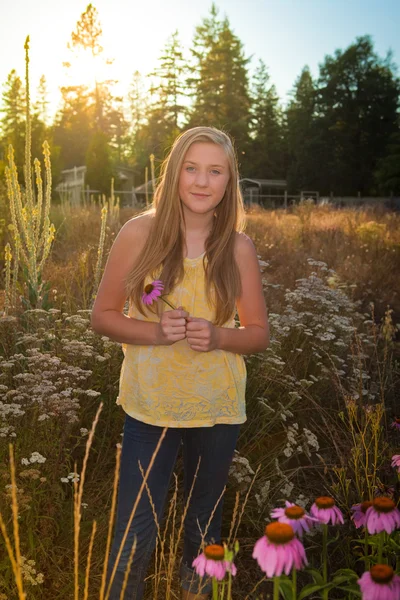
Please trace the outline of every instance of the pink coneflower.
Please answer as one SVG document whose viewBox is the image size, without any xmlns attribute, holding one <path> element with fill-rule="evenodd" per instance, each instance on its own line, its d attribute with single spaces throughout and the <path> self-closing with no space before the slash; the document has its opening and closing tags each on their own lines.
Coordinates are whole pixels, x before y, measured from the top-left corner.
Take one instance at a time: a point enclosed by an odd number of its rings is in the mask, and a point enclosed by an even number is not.
<svg viewBox="0 0 400 600">
<path fill-rule="evenodd" d="M 378 564 L 373 566 L 370 570 L 364 573 L 358 581 L 362 594 L 362 600 L 399 600 L 400 596 L 400 577 L 396 575 L 390 566 L 383 564 Z"/>
<path fill-rule="evenodd" d="M 271 511 L 271 516 L 278 519 L 279 522 L 291 525 L 294 531 L 302 538 L 303 532 L 310 532 L 310 527 L 318 520 L 309 516 L 303 508 L 293 503 L 286 501 L 285 500 L 286 508 L 276 508 Z"/>
<path fill-rule="evenodd" d="M 256 559 L 261 569 L 266 573 L 268 577 L 279 576 L 284 572 L 288 575 L 293 566 L 297 569 L 301 569 L 304 565 L 308 564 L 303 545 L 295 536 L 293 528 L 288 523 L 274 522 L 267 525 L 265 529 L 265 535 L 257 541 L 254 547 L 252 557 Z"/>
<path fill-rule="evenodd" d="M 400 418 L 397 417 L 396 416 L 391 424 L 391 427 L 400 430 Z"/>
<path fill-rule="evenodd" d="M 327 524 L 331 523 L 333 525 L 339 523 L 343 524 L 344 522 L 343 515 L 339 508 L 335 505 L 335 502 L 333 498 L 327 496 L 323 496 L 317 498 L 312 506 L 310 510 L 311 515 L 317 519 L 323 524 Z"/>
<path fill-rule="evenodd" d="M 151 305 L 157 298 L 161 296 L 161 294 L 164 289 L 164 284 L 160 280 L 156 280 L 151 283 L 145 286 L 144 292 L 142 296 L 142 302 L 147 305 Z"/>
<path fill-rule="evenodd" d="M 225 553 L 224 546 L 217 544 L 213 544 L 205 547 L 204 552 L 199 555 L 193 562 L 192 565 L 195 569 L 197 574 L 201 576 L 207 575 L 211 577 L 214 577 L 218 580 L 222 580 L 227 572 L 231 572 L 234 577 L 237 571 L 236 567 L 233 562 L 230 562 L 224 559 Z"/>
<path fill-rule="evenodd" d="M 364 501 L 364 502 L 354 505 L 350 508 L 353 512 L 352 518 L 357 529 L 358 528 L 365 525 L 366 519 L 366 512 L 368 508 L 372 506 L 372 501 Z"/>
<path fill-rule="evenodd" d="M 400 527 L 400 512 L 396 507 L 394 501 L 387 497 L 383 496 L 374 499 L 371 507 L 367 509 L 365 526 L 370 534 L 380 533 L 385 530 L 389 534 L 397 528 Z"/>
<path fill-rule="evenodd" d="M 399 473 L 400 471 L 400 455 L 393 455 L 392 458 L 391 466 L 398 469 L 397 470 Z"/>
</svg>

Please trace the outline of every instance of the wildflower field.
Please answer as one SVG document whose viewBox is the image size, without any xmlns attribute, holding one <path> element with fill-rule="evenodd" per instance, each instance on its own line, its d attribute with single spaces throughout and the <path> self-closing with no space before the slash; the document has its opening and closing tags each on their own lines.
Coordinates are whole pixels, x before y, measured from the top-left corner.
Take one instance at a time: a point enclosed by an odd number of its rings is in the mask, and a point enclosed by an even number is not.
<svg viewBox="0 0 400 600">
<path fill-rule="evenodd" d="M 209 548 L 198 563 L 199 572 L 214 574 L 213 598 L 298 598 L 399 598 L 400 515 L 397 508 L 399 501 L 400 441 L 399 361 L 400 357 L 400 215 L 375 209 L 353 210 L 304 203 L 284 211 L 249 211 L 247 232 L 253 239 L 259 255 L 269 316 L 271 344 L 265 353 L 248 356 L 247 421 L 242 428 L 224 499 L 223 549 Z M 111 536 L 124 412 L 115 404 L 122 354 L 121 345 L 90 331 L 90 307 L 109 249 L 121 225 L 135 213 L 131 208 L 120 209 L 115 198 L 82 206 L 52 203 L 38 216 L 34 205 L 20 205 L 21 217 L 11 215 L 17 188 L 10 178 L 8 192 L 3 181 L 0 193 L 0 256 L 2 263 L 0 337 L 0 511 L 1 515 L 0 600 L 106 598 L 104 567 Z M 164 522 L 160 524 L 156 551 L 147 581 L 146 598 L 180 598 L 178 574 L 183 515 L 181 458 L 178 458 Z M 24 226 L 32 244 L 24 250 Z M 213 563 L 225 568 L 212 572 Z"/>
</svg>

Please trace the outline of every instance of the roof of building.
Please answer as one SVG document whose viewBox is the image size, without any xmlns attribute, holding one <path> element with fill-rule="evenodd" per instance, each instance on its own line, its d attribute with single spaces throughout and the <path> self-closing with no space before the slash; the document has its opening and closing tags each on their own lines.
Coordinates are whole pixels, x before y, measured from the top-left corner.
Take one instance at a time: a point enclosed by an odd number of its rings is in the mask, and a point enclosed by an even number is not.
<svg viewBox="0 0 400 600">
<path fill-rule="evenodd" d="M 146 184 L 144 183 L 139 186 L 135 188 L 135 192 L 138 193 L 145 193 L 146 189 Z M 147 190 L 148 192 L 152 192 L 153 190 L 152 180 L 150 178 L 147 183 Z M 157 182 L 156 180 L 156 184 L 157 186 Z"/>
<path fill-rule="evenodd" d="M 247 182 L 249 183 L 253 183 L 259 186 L 259 187 L 263 186 L 276 187 L 287 187 L 287 182 L 284 180 L 267 179 L 247 178 L 243 178 L 239 180 L 239 183 Z"/>
</svg>

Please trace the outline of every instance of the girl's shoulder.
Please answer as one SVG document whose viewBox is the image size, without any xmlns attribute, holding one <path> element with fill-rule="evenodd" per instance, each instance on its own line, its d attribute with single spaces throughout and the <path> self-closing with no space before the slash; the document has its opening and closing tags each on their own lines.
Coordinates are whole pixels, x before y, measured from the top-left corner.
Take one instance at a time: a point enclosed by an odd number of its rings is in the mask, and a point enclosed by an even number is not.
<svg viewBox="0 0 400 600">
<path fill-rule="evenodd" d="M 150 231 L 151 226 L 153 221 L 153 213 L 143 213 L 130 219 L 122 226 L 121 231 L 127 234 L 134 234 L 143 236 L 147 237 Z"/>
<path fill-rule="evenodd" d="M 235 257 L 238 263 L 248 260 L 251 257 L 257 256 L 255 247 L 253 242 L 250 237 L 243 232 L 236 232 L 234 249 Z"/>
<path fill-rule="evenodd" d="M 150 232 L 153 220 L 153 215 L 148 213 L 144 213 L 129 219 L 122 227 L 118 235 L 118 237 L 126 241 L 126 243 L 134 243 L 136 247 L 137 245 L 143 246 L 145 245 Z"/>
<path fill-rule="evenodd" d="M 150 232 L 152 221 L 152 215 L 150 214 L 144 213 L 130 219 L 123 225 L 118 234 L 114 243 L 111 253 L 117 257 L 118 259 L 128 255 L 131 261 L 135 261 L 145 245 Z"/>
</svg>

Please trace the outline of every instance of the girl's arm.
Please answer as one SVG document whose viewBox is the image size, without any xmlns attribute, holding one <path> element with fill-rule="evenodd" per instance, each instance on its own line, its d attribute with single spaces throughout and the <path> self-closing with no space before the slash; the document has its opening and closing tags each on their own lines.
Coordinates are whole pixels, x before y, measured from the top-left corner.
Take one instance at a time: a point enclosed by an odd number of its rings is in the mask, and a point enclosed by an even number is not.
<svg viewBox="0 0 400 600">
<path fill-rule="evenodd" d="M 144 345 L 169 345 L 185 337 L 185 317 L 189 315 L 183 310 L 165 311 L 160 322 L 149 322 L 131 318 L 123 314 L 123 310 L 127 297 L 125 286 L 126 279 L 133 267 L 147 239 L 149 231 L 151 217 L 145 215 L 130 220 L 123 226 L 116 239 L 110 252 L 93 308 L 91 318 L 91 324 L 94 331 L 118 342 L 129 344 Z"/>
<path fill-rule="evenodd" d="M 241 326 L 235 329 L 223 327 L 217 328 L 217 348 L 240 354 L 249 354 L 265 350 L 270 343 L 268 317 L 263 291 L 260 268 L 256 251 L 253 243 L 248 236 L 240 233 L 237 237 L 236 258 L 241 278 L 242 292 L 240 297 L 237 301 L 238 314 Z"/>
</svg>

